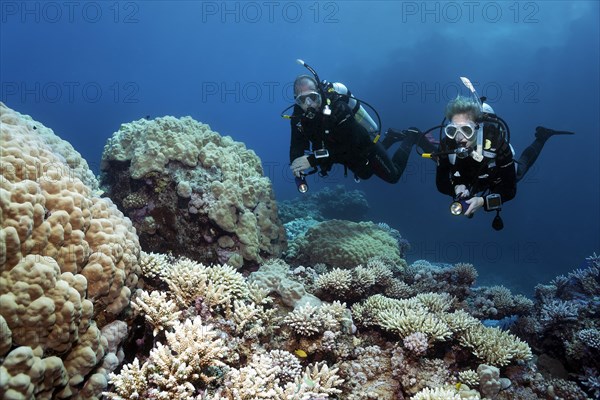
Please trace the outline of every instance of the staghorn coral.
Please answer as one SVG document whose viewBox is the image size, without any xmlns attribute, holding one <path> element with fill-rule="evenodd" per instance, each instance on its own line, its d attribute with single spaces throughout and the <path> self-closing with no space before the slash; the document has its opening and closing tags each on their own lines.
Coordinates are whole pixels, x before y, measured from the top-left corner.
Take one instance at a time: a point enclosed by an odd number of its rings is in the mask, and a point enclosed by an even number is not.
<svg viewBox="0 0 600 400">
<path fill-rule="evenodd" d="M 465 384 L 472 387 L 479 387 L 480 379 L 479 375 L 476 371 L 469 369 L 464 371 L 460 371 L 458 374 L 458 379 L 461 384 Z"/>
<path fill-rule="evenodd" d="M 580 305 L 580 304 L 574 301 L 552 300 L 551 302 L 543 304 L 540 315 L 540 321 L 545 327 L 555 326 L 566 323 L 573 323 L 577 321 Z"/>
<path fill-rule="evenodd" d="M 597 369 L 586 367 L 584 369 L 585 374 L 580 377 L 582 383 L 588 391 L 596 398 L 600 397 L 600 376 Z"/>
<path fill-rule="evenodd" d="M 173 332 L 166 332 L 167 344 L 158 343 L 150 353 L 148 360 L 140 367 L 137 359 L 131 364 L 125 365 L 120 374 L 110 374 L 110 380 L 114 387 L 115 392 L 106 392 L 105 395 L 112 399 L 133 398 L 154 398 L 159 399 L 186 398 L 194 395 L 196 391 L 196 385 L 205 385 L 216 378 L 210 373 L 211 369 L 225 365 L 222 360 L 226 357 L 228 350 L 211 325 L 203 325 L 201 318 L 197 316 L 192 321 L 188 320 L 182 323 L 178 321 L 173 325 Z"/>
<path fill-rule="evenodd" d="M 416 294 L 414 290 L 408 285 L 402 281 L 398 279 L 391 279 L 389 285 L 384 288 L 384 294 L 388 297 L 400 299 L 404 299 L 412 297 Z"/>
<path fill-rule="evenodd" d="M 140 290 L 136 294 L 131 306 L 138 312 L 143 314 L 145 319 L 153 327 L 153 335 L 155 336 L 161 331 L 173 327 L 178 320 L 182 312 L 177 310 L 175 303 L 171 300 L 167 300 L 167 296 L 165 292 L 153 291 L 150 294 L 144 290 Z"/>
<path fill-rule="evenodd" d="M 469 294 L 471 290 L 470 287 L 474 282 L 477 276 L 475 269 L 471 264 L 458 263 L 453 266 L 445 264 L 437 265 L 424 260 L 418 260 L 400 272 L 400 279 L 411 287 L 414 293 L 434 292 L 439 293 L 444 292 L 456 297 L 458 301 L 464 300 Z"/>
<path fill-rule="evenodd" d="M 462 310 L 458 310 L 451 313 L 446 313 L 441 316 L 442 318 L 455 333 L 459 333 L 467 331 L 480 324 L 480 321 L 472 316 L 466 312 Z"/>
<path fill-rule="evenodd" d="M 310 337 L 320 332 L 323 328 L 323 321 L 317 318 L 318 307 L 314 307 L 309 304 L 307 304 L 291 312 L 284 318 L 283 323 L 288 326 L 298 335 Z"/>
<path fill-rule="evenodd" d="M 170 263 L 172 263 L 172 259 L 168 256 L 164 254 L 150 253 L 145 252 L 141 250 L 140 257 L 140 265 L 143 276 L 147 278 L 159 278 L 163 279 L 168 276 L 169 273 Z"/>
<path fill-rule="evenodd" d="M 419 332 L 426 335 L 432 340 L 443 341 L 451 337 L 452 333 L 447 324 L 433 313 L 429 312 L 429 307 L 441 311 L 450 307 L 451 298 L 446 294 L 443 295 L 430 293 L 416 296 L 408 300 L 382 299 L 384 297 L 371 297 L 377 299 L 374 308 L 371 312 L 376 314 L 375 318 L 378 325 L 389 331 L 396 333 L 403 339 L 412 334 Z"/>
<path fill-rule="evenodd" d="M 492 366 L 505 366 L 515 360 L 529 360 L 532 356 L 531 350 L 527 344 L 511 334 L 503 331 L 497 328 L 489 328 L 482 325 L 477 325 L 461 334 L 459 340 L 462 345 L 472 349 L 474 355 L 484 362 Z"/>
<path fill-rule="evenodd" d="M 294 382 L 302 373 L 302 366 L 298 360 L 298 358 L 291 353 L 283 350 L 271 350 L 269 354 L 273 364 L 279 367 L 280 370 L 277 376 L 281 385 L 285 385 L 288 383 Z"/>
<path fill-rule="evenodd" d="M 331 394 L 337 394 L 342 392 L 337 387 L 344 381 L 337 374 L 338 368 L 329 369 L 327 364 L 308 366 L 303 374 L 296 363 L 290 360 L 293 356 L 289 353 L 278 351 L 273 351 L 268 354 L 254 354 L 250 363 L 246 366 L 239 369 L 232 368 L 225 374 L 225 386 L 221 392 L 221 396 L 227 399 L 242 400 L 250 400 L 258 398 L 277 400 L 297 399 L 326 398 Z"/>
<path fill-rule="evenodd" d="M 144 363 L 140 368 L 139 361 L 136 357 L 132 363 L 124 365 L 119 374 L 111 374 L 110 377 L 115 392 L 104 392 L 103 394 L 110 399 L 115 400 L 133 400 L 142 399 L 148 389 L 147 374 L 148 364 Z"/>
<path fill-rule="evenodd" d="M 578 339 L 582 341 L 585 345 L 596 350 L 600 350 L 600 331 L 595 328 L 590 328 L 588 329 L 584 329 L 578 332 L 577 335 Z"/>
<path fill-rule="evenodd" d="M 322 293 L 327 293 L 337 298 L 348 296 L 351 291 L 352 285 L 352 271 L 344 269 L 335 268 L 330 271 L 319 276 L 315 282 L 315 291 L 317 294 Z"/>
<path fill-rule="evenodd" d="M 178 255 L 189 257 L 208 264 L 216 263 L 239 267 L 244 263 L 256 265 L 266 257 L 280 255 L 286 248 L 285 231 L 278 217 L 271 182 L 264 175 L 260 160 L 252 150 L 248 150 L 245 145 L 211 130 L 209 126 L 196 121 L 190 117 L 176 118 L 168 116 L 151 120 L 143 119 L 122 125 L 105 144 L 101 165 L 101 180 L 109 195 L 119 206 L 123 206 L 139 233 L 141 243 L 146 250 L 163 253 L 177 251 Z"/>
<path fill-rule="evenodd" d="M 330 304 L 325 303 L 318 307 L 314 307 L 309 304 L 296 309 L 284 318 L 283 323 L 291 328 L 292 331 L 297 335 L 310 337 L 326 331 L 332 331 L 336 332 L 346 328 L 347 331 L 352 322 L 349 311 L 344 304 L 336 301 Z"/>
<path fill-rule="evenodd" d="M 394 278 L 394 270 L 401 270 L 402 266 L 392 264 L 387 260 L 382 257 L 372 257 L 367 262 L 366 266 L 360 265 L 353 268 L 344 269 L 336 268 L 323 273 L 316 278 L 312 287 L 312 291 L 322 299 L 329 301 L 336 299 L 342 301 L 355 302 L 365 298 L 370 295 L 383 291 L 387 293 L 389 288 L 393 293 L 394 290 L 401 291 L 405 288 L 410 290 L 404 283 Z"/>
<path fill-rule="evenodd" d="M 503 286 L 492 286 L 473 289 L 467 301 L 470 313 L 475 317 L 482 319 L 496 319 L 498 320 L 515 315 L 519 316 L 529 314 L 533 308 L 533 302 L 529 299 L 521 295 L 512 295 L 509 289 Z"/>
<path fill-rule="evenodd" d="M 397 334 L 403 339 L 418 332 L 423 334 L 433 341 L 445 341 L 451 337 L 452 333 L 447 324 L 433 314 L 429 313 L 424 309 L 408 309 L 403 314 L 399 314 L 389 311 L 384 311 L 379 314 L 379 319 L 381 327 Z"/>
<path fill-rule="evenodd" d="M 454 389 L 450 388 L 444 388 L 438 387 L 433 389 L 429 388 L 425 388 L 410 399 L 412 400 L 477 400 L 481 398 L 477 395 L 471 396 L 466 397 L 459 392 Z"/>
<path fill-rule="evenodd" d="M 600 354 L 596 346 L 594 330 L 598 330 L 600 288 L 598 284 L 600 280 L 600 271 L 597 264 L 597 258 L 596 254 L 586 259 L 587 267 L 570 272 L 567 276 L 558 276 L 549 284 L 540 284 L 535 287 L 535 301 L 534 310 L 528 318 L 520 319 L 512 330 L 526 339 L 537 352 L 548 355 L 567 368 L 569 373 L 579 377 L 581 385 L 585 386 L 582 380 L 586 369 L 597 368 L 597 360 Z M 574 393 L 571 398 L 576 399 L 582 396 Z"/>
<path fill-rule="evenodd" d="M 185 258 L 180 258 L 169 268 L 165 279 L 178 304 L 183 307 L 187 307 L 199 298 L 214 311 L 222 310 L 229 313 L 235 299 L 246 299 L 249 294 L 248 287 L 242 275 L 237 272 L 233 267 L 226 265 L 219 265 L 207 266 Z"/>
<path fill-rule="evenodd" d="M 252 302 L 248 303 L 238 300 L 234 300 L 234 311 L 231 319 L 235 326 L 235 334 L 243 333 L 244 338 L 249 339 L 255 338 L 261 335 L 270 335 L 274 330 L 280 328 L 277 324 L 278 318 L 274 317 L 277 310 L 273 309 L 266 310 L 263 306 Z"/>
<path fill-rule="evenodd" d="M 259 397 L 267 399 L 278 399 L 278 392 L 282 392 L 280 391 L 278 375 L 284 374 L 286 381 L 295 370 L 286 371 L 282 371 L 283 365 L 275 361 L 271 355 L 267 354 L 254 354 L 250 363 L 246 366 L 239 369 L 233 368 L 226 373 L 225 378 L 225 382 L 224 395 L 228 398 L 238 400 L 247 400 L 254 399 Z M 293 376 L 294 380 L 297 376 Z"/>
</svg>

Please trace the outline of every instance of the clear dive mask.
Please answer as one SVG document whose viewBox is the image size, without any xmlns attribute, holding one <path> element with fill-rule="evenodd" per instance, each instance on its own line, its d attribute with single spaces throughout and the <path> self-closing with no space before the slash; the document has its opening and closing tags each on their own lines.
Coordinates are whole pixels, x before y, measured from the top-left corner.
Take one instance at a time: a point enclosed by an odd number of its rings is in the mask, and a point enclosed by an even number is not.
<svg viewBox="0 0 600 400">
<path fill-rule="evenodd" d="M 304 109 L 310 107 L 318 108 L 321 103 L 321 95 L 315 91 L 307 92 L 299 94 L 295 98 L 295 103 Z"/>
<path fill-rule="evenodd" d="M 477 130 L 478 126 L 472 123 L 462 124 L 458 124 L 450 123 L 444 127 L 444 132 L 447 137 L 454 140 L 459 131 L 466 139 L 471 139 Z"/>
</svg>

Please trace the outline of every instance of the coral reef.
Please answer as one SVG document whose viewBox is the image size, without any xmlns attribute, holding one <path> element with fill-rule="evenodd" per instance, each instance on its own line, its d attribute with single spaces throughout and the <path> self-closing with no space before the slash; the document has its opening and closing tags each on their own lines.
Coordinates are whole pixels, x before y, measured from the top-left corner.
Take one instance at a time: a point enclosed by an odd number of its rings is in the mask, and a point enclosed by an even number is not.
<svg viewBox="0 0 600 400">
<path fill-rule="evenodd" d="M 41 124 L 0 104 L 0 111 L 2 152 L 0 160 L 0 302 L 2 338 L 0 357 L 1 365 L 0 393 L 7 398 L 75 398 L 96 399 L 105 387 L 107 374 L 118 365 L 118 348 L 123 337 L 122 325 L 112 325 L 115 329 L 100 329 L 116 322 L 119 315 L 129 304 L 131 291 L 137 284 L 141 272 L 138 262 L 140 247 L 132 224 L 109 200 L 97 197 L 97 183 L 87 164 L 73 148 Z"/>
<path fill-rule="evenodd" d="M 392 282 L 398 276 L 409 277 L 402 268 L 394 269 L 382 259 L 370 259 L 364 267 L 359 265 L 349 269 L 329 269 L 323 265 L 292 268 L 281 260 L 270 260 L 246 279 L 226 265 L 206 267 L 198 263 L 179 271 L 184 279 L 172 280 L 166 297 L 177 305 L 182 320 L 193 320 L 198 314 L 222 342 L 212 346 L 223 349 L 222 365 L 204 368 L 205 380 L 198 373 L 172 384 L 181 393 L 200 399 L 347 399 L 351 400 L 384 399 L 452 399 L 539 400 L 556 397 L 577 400 L 586 398 L 581 388 L 573 382 L 538 374 L 529 346 L 514 335 L 493 327 L 488 327 L 468 312 L 468 296 L 461 300 L 448 293 L 423 292 L 403 299 L 388 298 L 376 293 L 354 303 L 349 314 L 347 306 L 337 299 L 327 302 L 321 290 L 316 303 L 299 301 L 316 287 L 347 288 L 359 276 L 366 285 L 374 278 Z M 153 327 L 148 325 L 146 338 L 154 343 L 148 354 L 138 350 L 139 362 L 129 363 L 120 376 L 112 376 L 115 383 L 121 379 L 132 382 L 129 394 L 154 389 L 153 396 L 174 396 L 158 387 L 145 369 L 157 348 L 165 348 L 166 335 L 152 336 Z M 190 264 L 189 260 L 145 255 L 145 261 L 155 278 L 146 281 L 149 286 L 164 286 L 172 275 L 168 272 Z M 577 337 L 590 343 L 592 349 L 596 344 L 596 332 L 590 328 L 578 330 Z M 581 378 L 581 385 L 594 393 L 596 380 L 591 368 Z M 444 280 L 439 284 L 458 289 L 454 293 L 470 293 L 463 287 L 470 278 L 454 285 Z M 444 267 L 438 278 L 457 277 L 453 267 Z M 208 267 L 222 272 L 223 279 L 209 279 Z M 461 276 L 473 276 L 472 266 L 460 267 L 469 272 Z M 182 293 L 190 293 L 186 301 L 175 301 Z M 188 292 L 188 282 L 202 289 Z M 175 326 L 164 326 L 164 332 L 171 332 Z M 505 292 L 496 288 L 485 288 L 492 292 Z M 177 352 L 169 352 L 170 356 L 177 358 Z"/>
<path fill-rule="evenodd" d="M 158 197 L 183 216 L 198 215 L 196 230 L 170 233 L 185 245 L 201 232 L 200 248 L 208 253 L 197 259 L 186 258 L 187 247 L 174 246 L 171 253 L 141 251 L 133 225 L 110 200 L 97 197 L 97 182 L 77 153 L 40 124 L 0 105 L 2 128 L 0 210 L 0 397 L 8 399 L 101 399 L 142 399 L 247 400 L 404 399 L 583 400 L 600 396 L 597 361 L 600 357 L 600 258 L 594 254 L 586 267 L 537 287 L 534 302 L 501 286 L 471 288 L 478 275 L 472 264 L 432 264 L 422 259 L 408 266 L 402 258 L 405 241 L 389 226 L 367 222 L 297 220 L 293 226 L 291 266 L 277 257 L 284 239 L 259 232 L 280 229 L 270 191 L 251 152 L 188 118 L 141 121 L 128 125 L 109 142 L 105 167 L 115 168 L 116 188 L 133 190 L 118 201 L 140 219 L 136 223 L 147 235 L 161 237 L 167 227 L 159 214 L 142 214 Z M 231 172 L 240 167 L 251 171 L 232 193 L 226 186 L 235 181 Z M 231 155 L 244 160 L 234 168 Z"/>
<path fill-rule="evenodd" d="M 418 293 L 431 292 L 444 292 L 450 294 L 455 297 L 460 301 L 464 300 L 471 293 L 471 287 L 477 278 L 478 274 L 476 270 L 472 264 L 464 263 L 458 263 L 454 265 L 439 265 L 433 264 L 425 260 L 418 260 L 409 265 L 401 274 L 399 278 L 406 284 L 410 286 L 412 296 Z"/>
<path fill-rule="evenodd" d="M 491 319 L 500 320 L 507 317 L 528 315 L 533 309 L 533 301 L 522 295 L 513 295 L 508 288 L 501 286 L 476 288 L 472 290 L 467 301 L 469 310 L 472 315 L 480 319 Z"/>
<path fill-rule="evenodd" d="M 307 193 L 291 200 L 286 200 L 279 203 L 279 214 L 282 221 L 287 223 L 297 219 L 310 218 L 319 221 L 334 219 L 340 219 L 352 221 L 359 221 L 364 220 L 369 208 L 364 192 L 357 190 L 348 190 L 342 185 L 338 185 L 333 188 L 327 187 L 313 193 Z"/>
<path fill-rule="evenodd" d="M 518 320 L 512 330 L 528 341 L 534 350 L 543 355 L 546 362 L 540 367 L 548 374 L 567 370 L 579 376 L 581 383 L 590 395 L 597 396 L 600 391 L 597 372 L 600 368 L 598 362 L 600 354 L 600 259 L 595 253 L 587 259 L 587 267 L 573 271 L 566 276 L 558 276 L 548 284 L 536 286 L 533 311 L 525 317 Z"/>
<path fill-rule="evenodd" d="M 239 268 L 245 263 L 257 265 L 265 258 L 279 255 L 285 250 L 286 240 L 283 226 L 279 220 L 270 180 L 264 176 L 259 157 L 242 144 L 211 130 L 209 126 L 198 122 L 189 117 L 180 118 L 164 117 L 150 121 L 143 119 L 122 125 L 105 146 L 101 164 L 103 185 L 112 199 L 131 219 L 138 232 L 142 246 L 147 251 L 162 253 L 172 252 L 206 263 L 224 263 Z"/>
</svg>

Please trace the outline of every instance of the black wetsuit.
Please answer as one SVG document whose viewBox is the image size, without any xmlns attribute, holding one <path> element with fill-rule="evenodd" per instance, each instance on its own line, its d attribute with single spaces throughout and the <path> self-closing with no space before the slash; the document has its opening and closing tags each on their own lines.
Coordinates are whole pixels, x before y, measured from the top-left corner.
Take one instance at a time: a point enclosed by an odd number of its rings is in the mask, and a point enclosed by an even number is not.
<svg viewBox="0 0 600 400">
<path fill-rule="evenodd" d="M 357 178 L 368 179 L 374 174 L 389 183 L 397 183 L 401 176 L 405 165 L 396 162 L 396 155 L 391 161 L 384 147 L 379 143 L 374 143 L 368 131 L 351 116 L 342 122 L 336 121 L 336 107 L 343 107 L 353 115 L 348 104 L 341 99 L 332 104 L 333 113 L 330 117 L 318 112 L 313 119 L 306 118 L 301 108 L 296 105 L 291 120 L 290 162 L 301 156 L 305 155 L 305 151 L 323 149 L 327 149 L 329 157 L 316 159 L 311 153 L 309 160 L 312 166 L 318 166 L 322 172 L 328 172 L 334 164 L 342 164 L 352 171 Z"/>
<path fill-rule="evenodd" d="M 483 160 L 479 163 L 471 157 L 461 158 L 456 157 L 454 163 L 450 162 L 450 157 L 444 156 L 439 159 L 436 174 L 436 182 L 437 188 L 440 192 L 455 197 L 455 185 L 465 185 L 473 197 L 478 194 L 484 196 L 492 193 L 500 194 L 503 203 L 513 199 L 516 193 L 517 176 L 511 148 L 494 125 L 486 125 L 484 129 L 483 142 Z M 442 148 L 450 150 L 456 148 L 456 142 L 445 137 L 442 141 Z"/>
</svg>

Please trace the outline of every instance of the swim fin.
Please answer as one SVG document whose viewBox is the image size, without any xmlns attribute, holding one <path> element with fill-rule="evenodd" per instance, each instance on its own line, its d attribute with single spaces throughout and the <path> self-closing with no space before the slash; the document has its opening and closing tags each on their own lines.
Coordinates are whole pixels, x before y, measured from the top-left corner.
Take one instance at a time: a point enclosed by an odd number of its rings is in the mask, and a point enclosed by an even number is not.
<svg viewBox="0 0 600 400">
<path fill-rule="evenodd" d="M 566 131 L 560 131 L 547 128 L 541 126 L 537 126 L 539 127 L 536 127 L 536 131 L 535 136 L 539 139 L 546 140 L 550 137 L 554 135 L 571 135 L 575 134 L 574 132 Z"/>
</svg>

